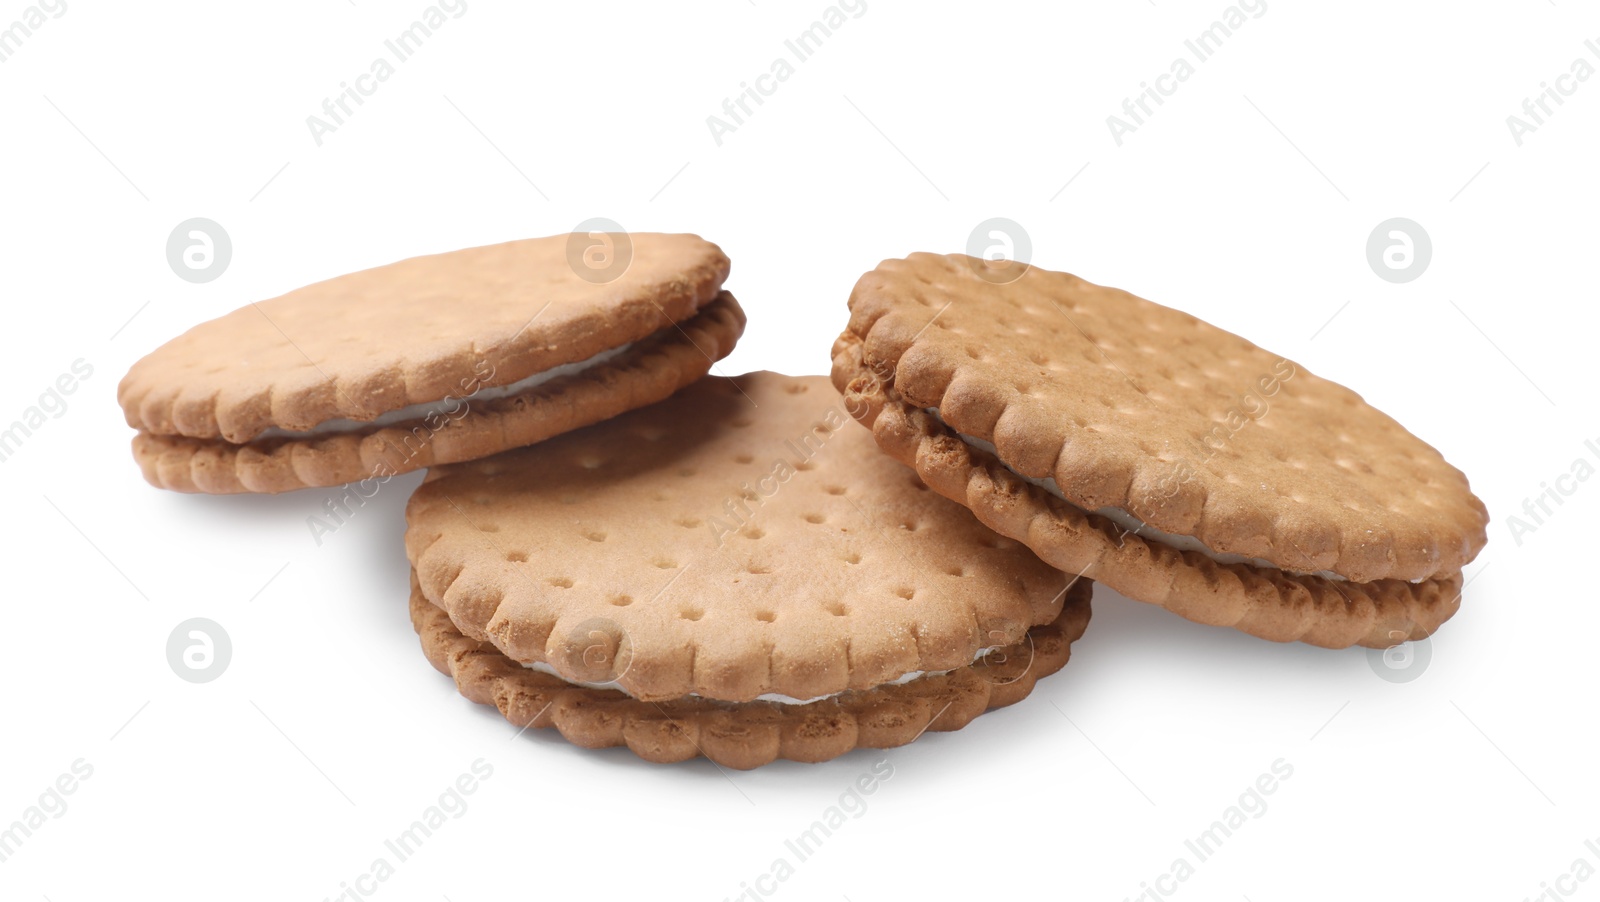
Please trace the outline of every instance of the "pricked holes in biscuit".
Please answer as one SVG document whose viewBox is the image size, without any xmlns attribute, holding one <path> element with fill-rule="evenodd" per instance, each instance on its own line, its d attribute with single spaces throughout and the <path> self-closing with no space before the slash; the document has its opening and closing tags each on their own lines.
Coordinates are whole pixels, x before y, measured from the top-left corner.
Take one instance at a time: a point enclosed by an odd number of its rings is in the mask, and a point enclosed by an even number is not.
<svg viewBox="0 0 1600 902">
<path fill-rule="evenodd" d="M 514 551 L 506 553 L 506 561 L 514 563 L 519 563 L 526 562 L 529 556 L 527 552 L 521 551 Z"/>
<path fill-rule="evenodd" d="M 949 565 L 944 568 L 944 572 L 948 575 L 955 577 L 964 577 L 966 574 L 964 568 L 959 565 Z"/>
<path fill-rule="evenodd" d="M 824 609 L 833 616 L 842 617 L 848 615 L 848 608 L 840 602 L 835 601 L 824 604 Z"/>
<path fill-rule="evenodd" d="M 771 611 L 764 610 L 756 612 L 755 616 L 758 621 L 766 623 L 773 623 L 776 619 L 776 614 Z"/>
<path fill-rule="evenodd" d="M 488 533 L 497 533 L 500 529 L 499 525 L 492 523 L 486 523 L 478 525 L 478 527 L 481 532 Z"/>
<path fill-rule="evenodd" d="M 664 558 L 657 558 L 651 561 L 652 565 L 659 569 L 668 570 L 678 568 L 676 562 L 670 559 Z"/>
<path fill-rule="evenodd" d="M 816 464 L 810 461 L 802 461 L 795 464 L 795 469 L 799 471 L 810 471 L 816 469 Z"/>
<path fill-rule="evenodd" d="M 693 478 L 697 473 L 697 469 L 690 467 L 679 468 L 677 475 L 683 478 Z"/>
<path fill-rule="evenodd" d="M 809 385 L 797 382 L 792 382 L 785 385 L 785 391 L 791 394 L 801 394 L 809 391 Z"/>
<path fill-rule="evenodd" d="M 847 490 L 845 487 L 836 485 L 829 485 L 824 487 L 824 491 L 829 495 L 840 496 L 846 494 Z"/>
<path fill-rule="evenodd" d="M 751 574 L 760 575 L 770 574 L 772 571 L 770 567 L 760 564 L 752 562 L 746 566 L 746 572 Z"/>
<path fill-rule="evenodd" d="M 581 535 L 587 540 L 598 543 L 606 541 L 608 535 L 602 531 L 592 530 L 582 530 Z"/>
<path fill-rule="evenodd" d="M 859 564 L 861 560 L 861 556 L 853 552 L 843 555 L 843 560 L 848 564 L 854 565 Z"/>
<path fill-rule="evenodd" d="M 633 604 L 634 599 L 630 595 L 623 594 L 614 596 L 608 602 L 614 606 L 623 607 Z"/>
<path fill-rule="evenodd" d="M 750 540 L 757 540 L 765 537 L 765 531 L 757 527 L 749 527 L 738 534 Z"/>
<path fill-rule="evenodd" d="M 816 513 L 809 513 L 804 516 L 804 520 L 808 523 L 815 524 L 820 524 L 824 523 L 826 519 L 823 515 Z"/>
<path fill-rule="evenodd" d="M 703 521 L 697 518 L 691 517 L 678 517 L 673 522 L 677 525 L 684 528 L 697 528 L 702 525 Z"/>
<path fill-rule="evenodd" d="M 703 616 L 703 610 L 695 607 L 686 607 L 679 610 L 679 618 L 688 621 L 699 621 Z"/>
<path fill-rule="evenodd" d="M 591 470 L 598 469 L 604 464 L 603 459 L 598 456 L 592 455 L 587 455 L 578 459 L 578 463 L 582 468 Z"/>
<path fill-rule="evenodd" d="M 915 597 L 916 591 L 913 587 L 905 586 L 895 588 L 894 594 L 899 597 L 906 600 L 910 600 Z"/>
<path fill-rule="evenodd" d="M 572 588 L 574 584 L 573 580 L 567 577 L 551 577 L 546 581 L 552 586 L 559 588 Z"/>
<path fill-rule="evenodd" d="M 741 464 L 751 464 L 754 460 L 753 455 L 748 453 L 740 453 L 735 456 L 736 463 Z"/>
</svg>

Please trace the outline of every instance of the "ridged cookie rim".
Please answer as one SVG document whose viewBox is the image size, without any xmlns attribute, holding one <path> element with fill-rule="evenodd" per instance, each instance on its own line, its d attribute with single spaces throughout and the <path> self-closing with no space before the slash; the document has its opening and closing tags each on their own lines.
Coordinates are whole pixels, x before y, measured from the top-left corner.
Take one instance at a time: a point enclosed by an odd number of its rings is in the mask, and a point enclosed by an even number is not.
<svg viewBox="0 0 1600 902">
<path fill-rule="evenodd" d="M 461 418 L 432 433 L 416 452 L 397 462 L 396 450 L 407 447 L 416 427 L 409 423 L 317 438 L 239 444 L 138 432 L 132 440 L 133 454 L 146 481 L 157 488 L 200 494 L 276 493 L 381 479 L 446 463 L 473 460 L 537 442 L 658 402 L 705 376 L 735 346 L 746 324 L 745 314 L 731 293 L 724 291 L 689 320 L 667 327 L 654 337 L 585 372 L 546 383 L 519 394 L 487 402 Z"/>
<path fill-rule="evenodd" d="M 428 662 L 455 682 L 459 693 L 470 701 L 494 706 L 510 724 L 525 729 L 554 727 L 567 741 L 584 748 L 624 747 L 652 763 L 673 763 L 703 756 L 723 767 L 747 770 L 782 759 L 813 763 L 830 760 L 859 748 L 902 747 L 930 731 L 946 732 L 961 729 L 985 712 L 1016 703 L 1031 694 L 1039 679 L 1059 672 L 1070 660 L 1071 646 L 1082 638 L 1091 617 L 1092 582 L 1079 579 L 1069 590 L 1057 619 L 1029 629 L 1028 665 L 1017 678 L 997 683 L 977 675 L 973 666 L 900 685 L 859 691 L 797 706 L 765 701 L 738 703 L 689 698 L 657 703 L 640 701 L 615 690 L 584 688 L 516 663 L 492 645 L 466 637 L 444 611 L 426 599 L 413 570 L 409 608 L 413 626 Z M 808 726 L 836 721 L 844 725 L 833 742 L 807 731 Z M 933 704 L 946 696 L 953 696 L 936 711 Z M 889 723 L 872 723 L 871 714 Z"/>
<path fill-rule="evenodd" d="M 1195 551 L 1183 551 L 1130 534 L 1104 517 L 1069 504 L 1016 476 L 992 455 L 972 447 L 922 409 L 902 402 L 863 364 L 856 343 L 844 339 L 836 349 L 832 377 L 840 391 L 858 402 L 849 406 L 885 453 L 911 468 L 936 492 L 967 507 L 986 526 L 1029 547 L 1051 566 L 1095 580 L 1133 600 L 1155 604 L 1196 623 L 1229 627 L 1271 641 L 1296 641 L 1327 648 L 1385 648 L 1431 635 L 1458 610 L 1462 585 L 1460 573 L 1416 583 L 1390 579 L 1367 582 L 1338 582 L 1242 564 L 1223 564 Z"/>
</svg>

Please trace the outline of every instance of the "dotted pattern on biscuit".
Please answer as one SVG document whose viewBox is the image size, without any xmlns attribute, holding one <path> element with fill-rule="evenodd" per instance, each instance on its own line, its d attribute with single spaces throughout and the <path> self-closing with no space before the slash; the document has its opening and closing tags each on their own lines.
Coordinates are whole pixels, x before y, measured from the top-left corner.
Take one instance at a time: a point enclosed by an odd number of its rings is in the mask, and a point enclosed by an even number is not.
<svg viewBox="0 0 1600 902">
<path fill-rule="evenodd" d="M 693 695 L 746 702 L 768 692 L 803 698 L 875 686 L 907 672 L 951 669 L 968 664 L 980 648 L 1017 642 L 1028 628 L 1055 618 L 1068 580 L 1015 541 L 998 536 L 887 457 L 854 425 L 826 378 L 757 373 L 730 379 L 708 377 L 663 402 L 533 446 L 483 460 L 435 468 L 408 503 L 407 551 L 426 595 L 475 640 L 488 641 L 519 662 L 546 662 L 569 680 L 618 682 L 633 696 L 658 701 Z"/>
<path fill-rule="evenodd" d="M 1485 545 L 1487 513 L 1462 474 L 1430 447 L 1349 390 L 1193 316 L 1062 273 L 1030 267 L 1012 282 L 1017 269 L 960 255 L 915 254 L 905 260 L 888 260 L 861 278 L 851 295 L 849 333 L 861 341 L 864 363 L 912 407 L 938 407 L 945 422 L 960 432 L 992 442 L 1008 465 L 1033 478 L 1053 477 L 1070 500 L 1084 509 L 1119 508 L 1166 532 L 1196 537 L 1210 549 L 1259 558 L 1302 573 L 1330 570 L 1353 580 L 1421 579 L 1459 572 Z"/>
<path fill-rule="evenodd" d="M 1130 534 L 1105 517 L 1074 507 L 1011 473 L 993 456 L 973 448 L 919 407 L 903 403 L 862 362 L 859 340 L 848 333 L 837 343 L 832 380 L 844 391 L 848 405 L 886 453 L 911 468 L 935 491 L 968 507 L 987 526 L 1026 545 L 1056 568 L 1095 579 L 1132 599 L 1152 603 L 1199 623 L 1232 627 L 1261 638 L 1339 648 L 1355 645 L 1383 648 L 1430 635 L 1459 608 L 1462 581 L 1460 573 L 1416 583 L 1391 579 L 1363 583 L 1334 581 L 1243 564 L 1221 564 L 1198 552 L 1183 551 Z"/>
<path fill-rule="evenodd" d="M 136 362 L 118 386 L 118 399 L 129 425 L 146 433 L 244 443 L 272 426 L 301 431 L 333 419 L 368 420 L 389 411 L 454 396 L 492 365 L 495 384 L 508 384 L 559 365 L 580 361 L 688 318 L 716 296 L 731 267 L 720 248 L 694 235 L 631 234 L 632 259 L 625 273 L 609 283 L 588 282 L 577 274 L 584 264 L 569 260 L 569 235 L 530 239 L 413 258 L 328 280 L 249 305 L 195 327 Z"/>
<path fill-rule="evenodd" d="M 463 697 L 495 707 L 516 727 L 555 727 L 566 740 L 586 748 L 626 747 L 645 760 L 666 764 L 703 755 L 723 767 L 750 769 L 781 759 L 813 763 L 828 760 L 858 748 L 889 748 L 907 744 L 926 732 L 958 730 L 986 711 L 1013 704 L 1030 694 L 1037 680 L 1060 670 L 1068 662 L 1071 644 L 1083 635 L 1090 616 L 1091 582 L 1080 579 L 1068 590 L 1059 616 L 1051 623 L 1030 628 L 1024 641 L 992 654 L 986 662 L 895 686 L 885 686 L 800 705 L 769 702 L 731 703 L 691 697 L 657 702 L 640 701 L 618 691 L 578 687 L 510 660 L 491 644 L 465 637 L 446 613 L 425 598 L 413 575 L 410 614 L 426 656 L 436 669 L 454 679 Z"/>
<path fill-rule="evenodd" d="M 133 440 L 133 453 L 147 482 L 174 491 L 220 494 L 249 492 L 272 493 L 376 479 L 446 463 L 479 458 L 539 441 L 661 400 L 704 376 L 716 361 L 731 352 L 745 325 L 745 315 L 731 294 L 724 292 L 697 315 L 629 348 L 622 354 L 579 374 L 553 380 L 524 393 L 483 403 L 465 399 L 470 413 L 435 430 L 424 424 L 400 424 L 351 433 L 304 439 L 262 440 L 245 444 L 138 433 Z"/>
</svg>

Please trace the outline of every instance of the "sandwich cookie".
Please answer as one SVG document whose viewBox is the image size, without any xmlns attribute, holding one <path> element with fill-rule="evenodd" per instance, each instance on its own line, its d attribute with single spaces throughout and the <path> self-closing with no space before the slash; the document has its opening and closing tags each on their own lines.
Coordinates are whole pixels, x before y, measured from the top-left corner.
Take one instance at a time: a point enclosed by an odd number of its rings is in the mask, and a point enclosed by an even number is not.
<svg viewBox="0 0 1600 902">
<path fill-rule="evenodd" d="M 693 235 L 619 234 L 545 237 L 414 258 L 310 285 L 197 326 L 138 361 L 119 384 L 118 398 L 130 426 L 138 430 L 132 447 L 146 479 L 160 488 L 205 493 L 276 492 L 390 476 L 442 463 L 474 459 L 535 442 L 661 400 L 704 374 L 733 347 L 746 321 L 737 301 L 721 288 L 731 264 L 718 247 Z"/>
<path fill-rule="evenodd" d="M 651 703 L 637 699 L 618 689 L 580 685 L 512 660 L 490 643 L 465 637 L 443 610 L 426 600 L 414 578 L 409 612 L 426 656 L 438 671 L 454 678 L 463 697 L 496 708 L 517 727 L 554 727 L 571 743 L 593 749 L 625 746 L 643 759 L 665 764 L 703 755 L 722 766 L 746 770 L 780 759 L 820 763 L 856 748 L 888 748 L 907 744 L 927 731 L 957 731 L 982 713 L 1025 699 L 1039 678 L 1056 672 L 1067 663 L 1071 643 L 1081 636 L 1089 619 L 1092 582 L 1082 578 L 1071 585 L 1056 621 L 1029 629 L 1023 642 L 991 651 L 975 664 L 809 702 L 791 700 L 730 703 L 692 696 Z M 591 647 L 590 660 L 599 663 L 612 649 L 604 639 Z"/>
<path fill-rule="evenodd" d="M 517 725 L 553 726 L 584 747 L 625 744 L 647 760 L 670 761 L 701 754 L 730 767 L 753 767 L 780 757 L 811 762 L 831 758 L 859 745 L 881 747 L 906 743 L 926 729 L 954 730 L 989 708 L 1012 703 L 1030 692 L 1034 680 L 1059 668 L 1088 620 L 1088 584 L 1048 566 L 1018 543 L 997 535 L 885 456 L 858 430 L 825 378 L 758 373 L 732 379 L 706 378 L 663 402 L 536 445 L 487 459 L 435 468 L 408 503 L 407 551 L 416 577 L 412 615 L 429 656 L 473 700 L 494 704 Z"/>
<path fill-rule="evenodd" d="M 1385 647 L 1429 635 L 1460 606 L 1461 570 L 1485 545 L 1487 512 L 1464 476 L 1436 451 L 1355 393 L 1193 316 L 1063 273 L 958 255 L 919 254 L 885 262 L 859 280 L 850 298 L 850 324 L 833 346 L 833 382 L 885 452 L 911 467 L 936 491 L 967 506 L 988 526 L 1027 545 L 1055 567 L 1095 579 L 1134 599 L 1157 604 L 1194 621 L 1233 627 L 1264 638 L 1334 647 Z"/>
</svg>

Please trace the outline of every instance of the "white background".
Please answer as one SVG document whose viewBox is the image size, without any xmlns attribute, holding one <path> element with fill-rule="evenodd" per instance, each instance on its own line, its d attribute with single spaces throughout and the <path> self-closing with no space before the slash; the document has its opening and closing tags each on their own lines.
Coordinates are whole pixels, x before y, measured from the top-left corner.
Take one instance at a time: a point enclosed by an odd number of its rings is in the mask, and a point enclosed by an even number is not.
<svg viewBox="0 0 1600 902">
<path fill-rule="evenodd" d="M 8 424 L 79 357 L 94 368 L 67 408 L 0 465 L 7 578 L 0 828 L 81 758 L 94 773 L 0 868 L 0 896 L 66 902 L 150 890 L 168 899 L 335 897 L 477 758 L 494 768 L 467 808 L 375 890 L 379 899 L 734 898 L 881 756 L 894 774 L 775 894 L 796 899 L 1136 898 L 1278 758 L 1294 768 L 1267 805 L 1173 891 L 1182 899 L 1533 898 L 1583 860 L 1600 867 L 1600 791 L 1593 768 L 1596 598 L 1590 578 L 1600 482 L 1590 480 L 1519 544 L 1507 522 L 1600 438 L 1592 380 L 1600 77 L 1586 82 L 1518 147 L 1505 120 L 1600 39 L 1600 14 L 1580 2 L 1294 4 L 1273 0 L 1119 147 L 1105 121 L 1223 11 L 1223 2 L 909 4 L 872 0 L 718 147 L 705 121 L 819 15 L 822 2 L 498 4 L 472 0 L 319 148 L 304 121 L 423 10 L 424 3 L 69 3 L 0 64 L 0 274 L 5 343 L 0 420 Z M 1463 468 L 1495 518 L 1459 615 L 1431 641 L 1428 667 L 1406 684 L 1381 680 L 1366 653 L 1274 644 L 1188 622 L 1102 590 L 1074 660 L 1023 704 L 902 749 L 730 774 L 704 761 L 665 767 L 578 749 L 468 703 L 422 659 L 407 619 L 402 506 L 418 476 L 395 480 L 346 527 L 316 546 L 304 523 L 326 496 L 191 498 L 146 487 L 131 460 L 114 386 L 132 361 L 192 324 L 311 281 L 423 252 L 567 231 L 593 215 L 639 230 L 695 231 L 723 245 L 751 326 L 720 372 L 824 373 L 852 282 L 881 259 L 918 250 L 961 251 L 980 220 L 1009 216 L 1030 233 L 1035 261 L 1191 311 L 1361 392 Z M 233 637 L 232 665 L 215 683 L 186 684 L 169 670 L 164 643 L 176 623 L 212 617 Z M 168 232 L 196 215 L 217 220 L 233 237 L 232 265 L 208 285 L 180 281 L 164 257 Z M 1379 280 L 1364 256 L 1373 226 L 1396 215 L 1418 221 L 1433 238 L 1432 265 L 1408 285 Z M 1600 898 L 1600 881 L 1565 880 L 1577 898 Z"/>
</svg>

